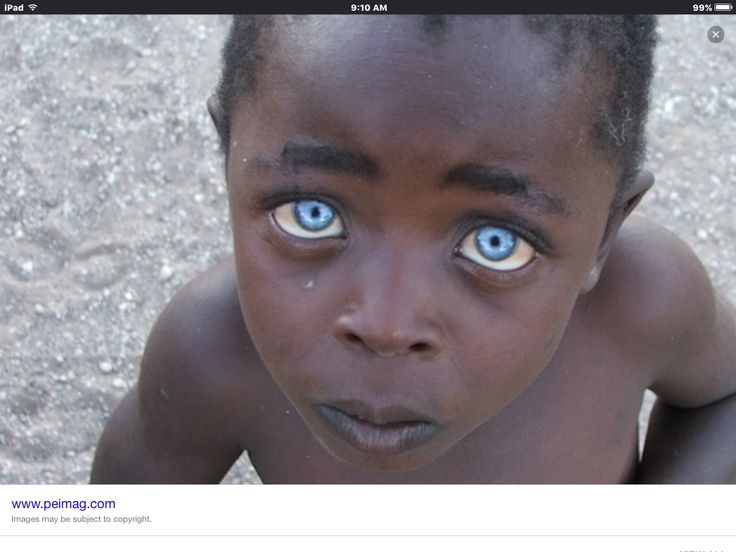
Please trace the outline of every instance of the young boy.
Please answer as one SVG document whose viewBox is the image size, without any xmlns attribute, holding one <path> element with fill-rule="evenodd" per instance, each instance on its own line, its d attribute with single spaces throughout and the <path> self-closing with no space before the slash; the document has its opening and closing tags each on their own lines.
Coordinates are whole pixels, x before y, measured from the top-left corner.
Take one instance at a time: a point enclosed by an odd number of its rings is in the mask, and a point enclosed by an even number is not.
<svg viewBox="0 0 736 552">
<path fill-rule="evenodd" d="M 736 476 L 736 331 L 731 308 L 715 295 L 701 264 L 681 242 L 659 226 L 630 214 L 654 180 L 641 166 L 655 30 L 652 18 L 584 17 L 580 18 L 340 16 L 328 17 L 236 17 L 224 50 L 225 64 L 218 94 L 208 105 L 225 151 L 234 254 L 183 288 L 161 314 L 146 347 L 139 383 L 115 412 L 102 436 L 93 467 L 92 482 L 218 482 L 245 449 L 263 482 L 366 483 L 728 482 Z M 643 459 L 637 453 L 637 418 L 645 389 L 659 395 Z"/>
</svg>

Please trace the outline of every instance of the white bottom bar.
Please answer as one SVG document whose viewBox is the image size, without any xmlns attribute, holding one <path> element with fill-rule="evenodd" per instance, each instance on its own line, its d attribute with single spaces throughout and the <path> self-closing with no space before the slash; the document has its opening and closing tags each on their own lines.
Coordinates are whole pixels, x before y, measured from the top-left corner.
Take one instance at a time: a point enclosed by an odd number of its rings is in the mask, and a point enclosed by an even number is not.
<svg viewBox="0 0 736 552">
<path fill-rule="evenodd" d="M 243 549 L 265 552 L 291 550 L 298 546 L 300 552 L 375 552 L 377 546 L 387 550 L 406 550 L 410 547 L 425 552 L 460 550 L 464 552 L 486 552 L 496 550 L 507 552 L 543 551 L 548 552 L 608 552 L 635 551 L 658 552 L 731 552 L 736 550 L 736 537 L 674 537 L 660 536 L 636 537 L 606 536 L 590 537 L 548 536 L 528 537 L 495 536 L 391 537 L 365 536 L 361 537 L 326 537 L 304 536 L 244 537 L 222 536 L 177 537 L 125 536 L 91 537 L 10 537 L 0 538 L 0 544 L 7 550 L 27 550 L 46 549 L 53 544 L 67 550 L 72 547 L 76 551 L 92 550 L 96 552 L 103 549 L 107 552 L 129 552 L 131 546 L 154 549 L 164 544 L 188 549 L 192 546 L 213 546 L 220 550 L 233 546 L 248 547 Z"/>
</svg>

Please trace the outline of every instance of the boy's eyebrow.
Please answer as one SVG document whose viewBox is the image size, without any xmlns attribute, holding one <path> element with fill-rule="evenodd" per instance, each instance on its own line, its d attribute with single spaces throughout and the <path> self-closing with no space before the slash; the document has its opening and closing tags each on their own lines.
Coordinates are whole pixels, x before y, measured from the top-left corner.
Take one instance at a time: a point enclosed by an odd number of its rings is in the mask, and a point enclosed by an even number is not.
<svg viewBox="0 0 736 552">
<path fill-rule="evenodd" d="M 460 166 L 450 171 L 445 178 L 442 186 L 462 186 L 479 191 L 514 196 L 523 203 L 547 213 L 568 216 L 569 212 L 564 201 L 560 197 L 538 189 L 528 176 L 506 169 L 473 163 Z M 380 173 L 378 165 L 368 157 L 333 145 L 296 142 L 291 141 L 285 145 L 276 163 L 297 172 L 302 166 L 330 172 L 342 173 L 376 180 Z M 263 168 L 271 167 L 273 163 L 263 158 L 255 158 L 254 165 Z"/>
<path fill-rule="evenodd" d="M 526 175 L 505 169 L 472 163 L 463 165 L 454 169 L 447 174 L 443 186 L 463 186 L 479 191 L 505 195 L 515 196 L 523 203 L 540 210 L 545 213 L 568 216 L 569 212 L 563 199 L 553 194 L 541 190 L 533 184 L 532 179 Z"/>
<path fill-rule="evenodd" d="M 329 172 L 337 172 L 374 179 L 378 176 L 379 170 L 376 164 L 367 157 L 335 146 L 322 144 L 309 144 L 293 142 L 288 142 L 283 148 L 279 162 L 297 172 L 302 167 L 309 167 Z"/>
</svg>

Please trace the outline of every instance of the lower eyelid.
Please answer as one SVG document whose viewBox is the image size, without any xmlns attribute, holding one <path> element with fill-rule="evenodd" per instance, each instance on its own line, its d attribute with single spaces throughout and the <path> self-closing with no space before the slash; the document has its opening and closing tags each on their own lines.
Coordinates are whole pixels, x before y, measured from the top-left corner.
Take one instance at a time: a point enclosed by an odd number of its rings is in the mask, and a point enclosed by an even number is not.
<svg viewBox="0 0 736 552">
<path fill-rule="evenodd" d="M 313 239 L 303 238 L 290 234 L 282 229 L 274 219 L 269 214 L 268 221 L 269 230 L 266 235 L 266 241 L 287 259 L 303 262 L 308 262 L 322 259 L 330 257 L 346 246 L 346 239 L 340 237 L 332 238 L 325 238 Z"/>
<path fill-rule="evenodd" d="M 470 278 L 476 282 L 480 281 L 494 286 L 498 285 L 503 286 L 515 286 L 524 284 L 537 272 L 538 264 L 542 257 L 537 251 L 528 263 L 518 269 L 507 271 L 500 271 L 484 267 L 462 255 L 456 254 L 457 260 L 462 266 L 462 271 Z"/>
</svg>

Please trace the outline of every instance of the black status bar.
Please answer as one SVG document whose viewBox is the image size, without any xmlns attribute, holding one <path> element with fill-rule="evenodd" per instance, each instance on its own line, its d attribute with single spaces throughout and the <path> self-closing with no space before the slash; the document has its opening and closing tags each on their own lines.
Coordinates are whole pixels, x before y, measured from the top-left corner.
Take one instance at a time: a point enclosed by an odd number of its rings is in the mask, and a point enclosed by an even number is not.
<svg viewBox="0 0 736 552">
<path fill-rule="evenodd" d="M 436 0 L 432 2 L 416 0 L 388 0 L 379 2 L 322 0 L 301 1 L 293 0 L 213 0 L 184 2 L 171 0 L 153 2 L 140 0 L 39 0 L 35 2 L 15 2 L 7 0 L 0 0 L 1 14 L 33 15 L 38 14 L 227 14 L 231 13 L 274 14 L 464 14 L 472 15 L 503 14 L 676 14 L 721 15 L 734 14 L 732 3 L 726 2 L 699 3 L 667 0 L 619 0 L 615 1 L 551 0 L 494 1 L 484 0 Z"/>
<path fill-rule="evenodd" d="M 734 14 L 732 3 L 724 2 L 699 3 L 667 0 L 619 0 L 615 1 L 551 0 L 496 1 L 490 0 L 437 0 L 433 1 L 405 0 L 371 2 L 323 0 L 213 0 L 184 2 L 171 0 L 153 2 L 140 0 L 39 0 L 35 2 L 15 2 L 7 0 L 0 0 L 1 14 L 33 15 L 40 14 L 218 14 L 241 13 L 264 14 L 476 14 L 670 14 L 724 15 Z"/>
</svg>

